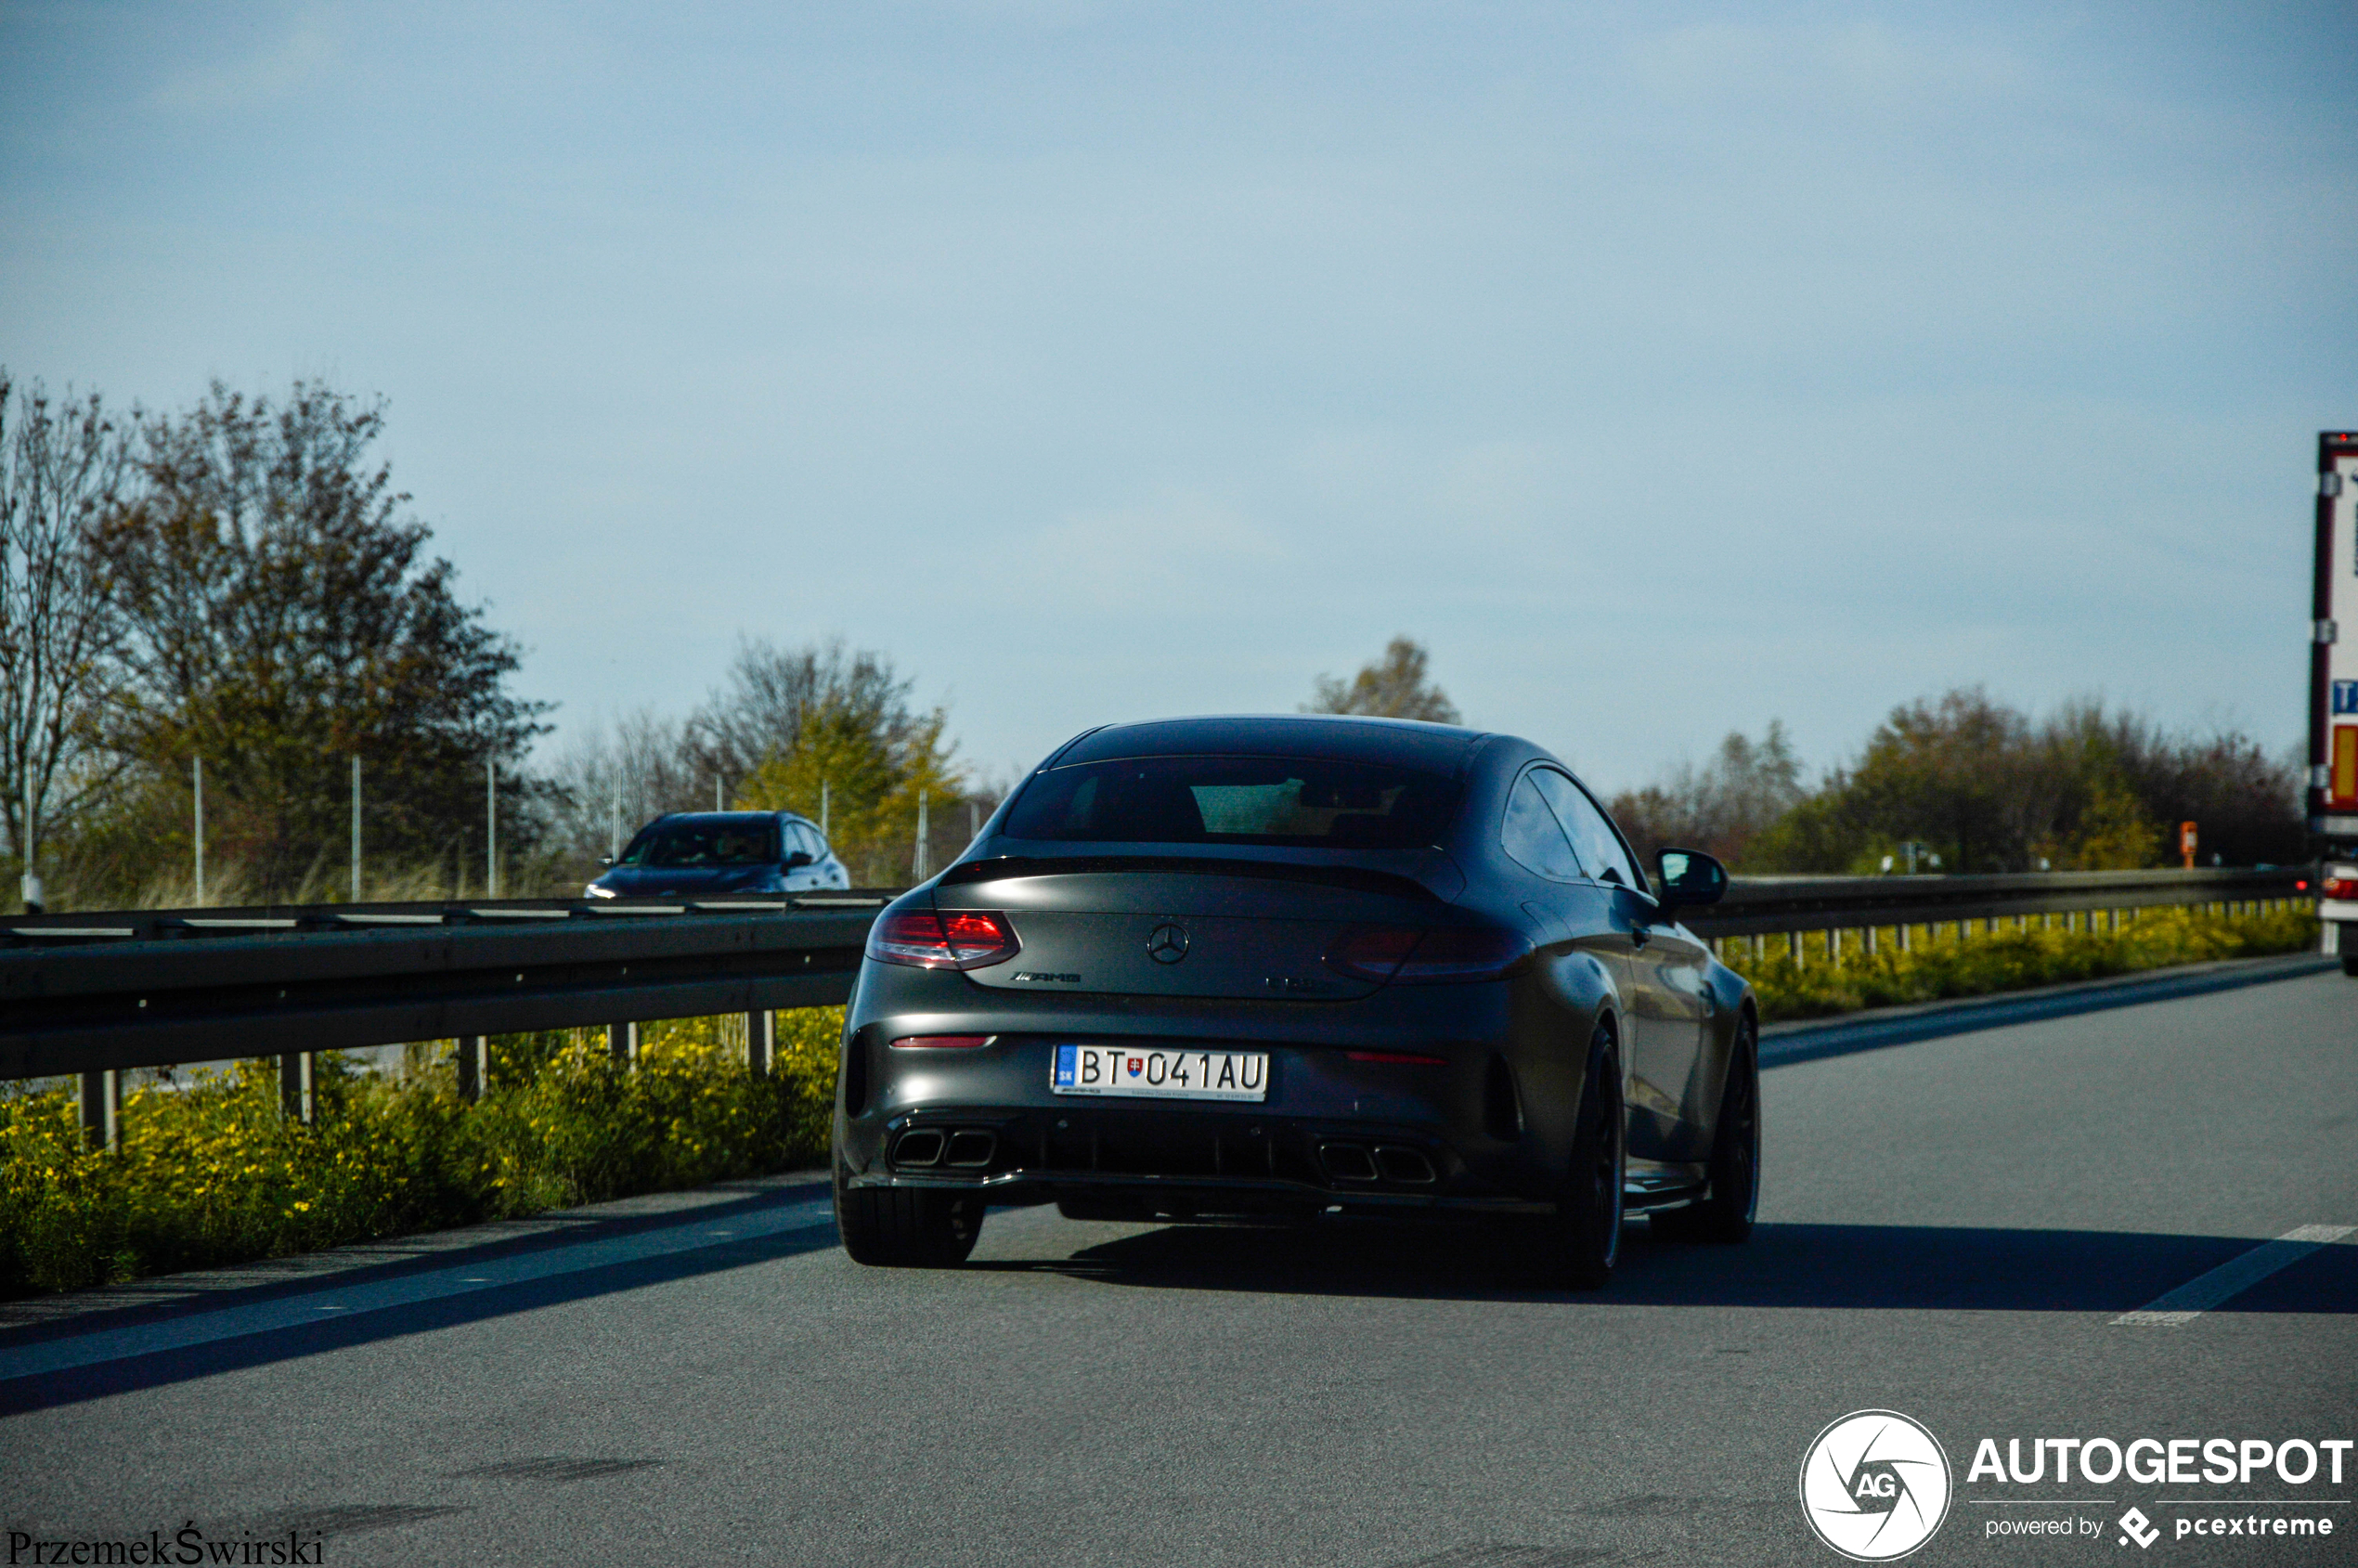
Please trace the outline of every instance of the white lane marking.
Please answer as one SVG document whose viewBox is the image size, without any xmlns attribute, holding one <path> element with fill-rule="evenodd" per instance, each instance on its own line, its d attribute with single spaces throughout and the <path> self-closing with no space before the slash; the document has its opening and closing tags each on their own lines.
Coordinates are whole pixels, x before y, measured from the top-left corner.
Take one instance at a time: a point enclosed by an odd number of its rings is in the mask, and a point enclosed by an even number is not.
<svg viewBox="0 0 2358 1568">
<path fill-rule="evenodd" d="M 686 1227 L 665 1227 L 604 1240 L 578 1243 L 384 1279 L 355 1288 L 325 1280 L 317 1291 L 110 1330 L 105 1329 L 0 1350 L 0 1380 L 97 1365 L 132 1356 L 317 1322 L 321 1313 L 371 1313 L 509 1285 L 638 1262 L 710 1246 L 708 1233 Z M 734 1238 L 758 1238 L 832 1224 L 832 1200 L 820 1198 L 740 1218 Z M 333 1291 L 335 1303 L 321 1304 L 317 1296 Z M 459 1267 L 480 1269 L 480 1274 L 460 1275 Z"/>
<path fill-rule="evenodd" d="M 2233 1298 L 2261 1280 L 2323 1247 L 2349 1238 L 2358 1226 L 2307 1224 L 2248 1251 L 2135 1310 L 2114 1319 L 2113 1326 L 2181 1326 Z"/>
</svg>

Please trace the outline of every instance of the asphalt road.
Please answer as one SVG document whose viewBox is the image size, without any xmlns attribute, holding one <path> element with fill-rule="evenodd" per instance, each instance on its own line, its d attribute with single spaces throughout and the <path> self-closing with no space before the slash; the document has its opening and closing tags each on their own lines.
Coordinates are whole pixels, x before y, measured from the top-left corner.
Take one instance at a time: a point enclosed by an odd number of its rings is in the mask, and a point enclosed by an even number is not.
<svg viewBox="0 0 2358 1568">
<path fill-rule="evenodd" d="M 1455 1233 L 1352 1225 L 1296 1234 L 1069 1224 L 1046 1209 L 994 1212 L 972 1266 L 946 1273 L 862 1271 L 836 1251 L 814 1188 L 786 1186 L 399 1265 L 0 1334 L 0 1527 L 47 1539 L 169 1536 L 190 1520 L 218 1541 L 298 1531 L 330 1563 L 1303 1564 L 1305 1568 L 1560 1568 L 1577 1563 L 1839 1563 L 1805 1526 L 1795 1479 L 1812 1437 L 1847 1411 L 1885 1407 L 1921 1420 L 1948 1453 L 1955 1500 L 1913 1562 L 2358 1562 L 2358 1449 L 2300 1485 L 2263 1469 L 2246 1484 L 1968 1479 L 1978 1440 L 2353 1439 L 2358 1426 L 2358 1238 L 2253 1251 L 2302 1226 L 2358 1226 L 2358 983 L 2332 973 L 1796 1062 L 1768 1072 L 1765 1223 L 1746 1248 L 1656 1243 L 1639 1225 L 1614 1286 L 1598 1297 L 1534 1290 Z M 2291 1259 L 2182 1323 L 2115 1322 L 2225 1265 L 2249 1275 Z M 2178 1537 L 2179 1521 L 2331 1518 L 2332 1536 Z M 2006 1521 L 2072 1520 L 2073 1537 L 1990 1533 Z M 2115 1522 L 2132 1505 L 2161 1532 L 2141 1548 Z"/>
</svg>

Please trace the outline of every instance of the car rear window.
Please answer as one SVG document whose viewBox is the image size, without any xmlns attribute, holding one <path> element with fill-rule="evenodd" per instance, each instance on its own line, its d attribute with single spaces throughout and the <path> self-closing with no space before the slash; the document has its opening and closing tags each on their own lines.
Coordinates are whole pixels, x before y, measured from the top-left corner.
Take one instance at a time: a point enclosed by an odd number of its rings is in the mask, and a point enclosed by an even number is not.
<svg viewBox="0 0 2358 1568">
<path fill-rule="evenodd" d="M 645 830 L 621 855 L 618 864 L 670 869 L 773 864 L 783 860 L 775 822 L 748 823 L 689 823 L 657 825 Z"/>
<path fill-rule="evenodd" d="M 1005 832 L 1016 838 L 1098 842 L 1252 844 L 1287 847 L 1403 849 L 1435 843 L 1456 810 L 1460 792 L 1455 781 L 1443 775 L 1386 765 L 1323 759 L 1216 756 L 1148 758 L 1097 762 L 1055 769 L 1028 784 L 1011 810 Z"/>
</svg>

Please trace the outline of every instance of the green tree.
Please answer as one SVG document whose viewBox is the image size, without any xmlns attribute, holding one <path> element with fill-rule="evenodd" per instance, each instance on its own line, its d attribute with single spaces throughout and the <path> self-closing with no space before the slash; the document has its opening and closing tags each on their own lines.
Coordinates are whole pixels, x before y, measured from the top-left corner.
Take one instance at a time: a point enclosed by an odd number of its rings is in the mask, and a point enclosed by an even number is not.
<svg viewBox="0 0 2358 1568">
<path fill-rule="evenodd" d="M 1352 714 L 1414 719 L 1447 724 L 1462 723 L 1460 712 L 1429 676 L 1428 650 L 1406 635 L 1393 637 L 1380 658 L 1363 667 L 1350 680 L 1322 675 L 1315 682 L 1315 696 L 1301 710 L 1314 713 Z"/>
<path fill-rule="evenodd" d="M 451 563 L 424 553 L 432 531 L 408 514 L 385 466 L 369 455 L 383 428 L 382 410 L 317 383 L 297 382 L 282 404 L 233 393 L 217 382 L 191 412 L 145 421 L 139 458 L 145 493 L 100 526 L 97 538 L 124 622 L 125 677 L 110 718 L 114 745 L 155 773 L 183 775 L 191 756 L 206 761 L 209 823 L 226 858 L 240 858 L 256 890 L 283 896 L 317 863 L 339 857 L 346 832 L 350 758 L 362 758 L 371 852 L 395 858 L 453 855 L 480 839 L 486 763 L 499 762 L 512 808 L 521 786 L 523 755 L 547 706 L 518 699 L 508 685 L 519 663 L 515 646 L 455 597 Z"/>
<path fill-rule="evenodd" d="M 1977 873 L 2025 869 L 2036 823 L 2027 722 L 2019 713 L 1991 700 L 1980 688 L 1958 688 L 1931 702 L 1922 700 L 1895 708 L 1871 738 L 1844 792 L 1846 815 L 1872 834 L 1893 842 L 1914 839 L 1929 843 L 1953 873 Z"/>
</svg>

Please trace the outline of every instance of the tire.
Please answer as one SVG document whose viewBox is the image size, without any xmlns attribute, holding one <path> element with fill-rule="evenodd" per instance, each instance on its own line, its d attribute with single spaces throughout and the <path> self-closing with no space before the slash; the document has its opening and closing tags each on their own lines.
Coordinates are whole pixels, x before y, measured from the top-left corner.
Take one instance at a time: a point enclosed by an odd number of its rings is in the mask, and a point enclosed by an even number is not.
<svg viewBox="0 0 2358 1568">
<path fill-rule="evenodd" d="M 858 1263 L 888 1267 L 951 1267 L 969 1257 L 978 1240 L 985 1208 L 981 1198 L 937 1190 L 900 1188 L 850 1188 L 848 1170 L 838 1158 L 835 1167 L 834 1199 L 838 1236 L 846 1252 Z"/>
<path fill-rule="evenodd" d="M 2341 965 L 2343 972 L 2346 976 L 2358 977 L 2358 952 L 2341 953 Z"/>
<path fill-rule="evenodd" d="M 1554 1214 L 1548 1223 L 1550 1271 L 1563 1283 L 1579 1289 L 1600 1289 L 1610 1282 L 1617 1259 L 1624 1227 L 1624 1192 L 1626 1170 L 1626 1121 L 1617 1049 L 1610 1031 L 1600 1029 L 1592 1041 L 1574 1140 L 1571 1163 Z"/>
<path fill-rule="evenodd" d="M 1653 1215 L 1652 1229 L 1669 1238 L 1727 1244 L 1746 1242 L 1754 1227 L 1759 1190 L 1760 1107 L 1756 1024 L 1748 1017 L 1740 1023 L 1717 1119 L 1708 1170 L 1709 1190 L 1703 1201 Z"/>
</svg>

